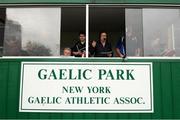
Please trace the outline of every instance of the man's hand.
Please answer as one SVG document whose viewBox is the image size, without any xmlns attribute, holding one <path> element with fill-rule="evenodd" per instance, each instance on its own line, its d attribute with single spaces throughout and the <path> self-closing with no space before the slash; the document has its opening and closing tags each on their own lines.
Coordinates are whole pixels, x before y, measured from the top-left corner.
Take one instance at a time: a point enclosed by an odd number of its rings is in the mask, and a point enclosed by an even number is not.
<svg viewBox="0 0 180 120">
<path fill-rule="evenodd" d="M 112 54 L 107 54 L 108 57 L 112 57 Z"/>
<path fill-rule="evenodd" d="M 78 55 L 82 56 L 83 53 L 80 51 L 76 52 L 73 52 L 74 55 Z"/>
</svg>

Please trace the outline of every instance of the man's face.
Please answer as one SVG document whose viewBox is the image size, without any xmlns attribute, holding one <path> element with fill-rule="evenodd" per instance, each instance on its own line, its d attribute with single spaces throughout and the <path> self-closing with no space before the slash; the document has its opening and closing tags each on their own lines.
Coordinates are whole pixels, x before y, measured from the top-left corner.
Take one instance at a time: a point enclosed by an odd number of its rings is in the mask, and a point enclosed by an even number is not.
<svg viewBox="0 0 180 120">
<path fill-rule="evenodd" d="M 101 41 L 106 41 L 107 37 L 107 35 L 104 31 L 104 33 L 101 33 L 100 38 Z"/>
<path fill-rule="evenodd" d="M 85 38 L 86 38 L 84 34 L 80 34 L 79 37 L 79 38 L 81 42 L 85 42 Z"/>
</svg>

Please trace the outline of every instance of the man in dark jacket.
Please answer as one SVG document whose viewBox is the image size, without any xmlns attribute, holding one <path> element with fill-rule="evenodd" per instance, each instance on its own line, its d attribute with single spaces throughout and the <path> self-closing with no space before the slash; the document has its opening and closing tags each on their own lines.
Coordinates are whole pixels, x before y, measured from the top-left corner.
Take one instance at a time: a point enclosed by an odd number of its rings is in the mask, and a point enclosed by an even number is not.
<svg viewBox="0 0 180 120">
<path fill-rule="evenodd" d="M 79 35 L 79 41 L 77 42 L 76 43 L 72 48 L 72 55 L 76 57 L 81 57 L 85 55 L 86 45 L 86 40 L 85 33 L 84 32 L 80 32 Z"/>
</svg>

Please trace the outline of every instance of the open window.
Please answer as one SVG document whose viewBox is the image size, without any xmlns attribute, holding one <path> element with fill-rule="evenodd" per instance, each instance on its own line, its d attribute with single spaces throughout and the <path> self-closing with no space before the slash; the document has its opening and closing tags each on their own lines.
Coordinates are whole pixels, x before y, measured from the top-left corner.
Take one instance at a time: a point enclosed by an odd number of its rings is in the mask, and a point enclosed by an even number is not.
<svg viewBox="0 0 180 120">
<path fill-rule="evenodd" d="M 61 18 L 62 16 L 61 23 L 61 42 L 60 40 L 61 46 L 61 56 L 67 56 L 69 55 L 63 52 L 67 52 L 65 50 L 71 49 L 72 56 L 76 56 L 80 57 L 81 56 L 80 53 L 86 52 L 85 51 L 85 44 L 86 38 L 85 40 L 86 17 L 86 10 L 85 6 L 63 6 L 65 7 L 61 7 Z M 80 32 L 82 32 L 84 37 L 84 42 L 81 47 L 81 43 L 79 44 L 78 44 L 80 41 Z M 77 52 L 80 51 L 79 55 Z"/>
<path fill-rule="evenodd" d="M 117 6 L 99 6 L 94 5 L 89 7 L 89 32 L 90 30 L 89 38 L 90 48 L 92 43 L 92 42 L 96 41 L 96 46 L 93 52 L 94 52 L 93 54 L 91 53 L 91 56 L 96 57 L 115 57 L 116 55 L 116 50 L 115 52 L 116 45 L 120 39 L 121 40 L 124 37 L 125 33 L 125 9 L 121 7 Z M 100 33 L 102 32 L 105 32 L 106 34 L 106 38 L 103 39 L 106 39 L 107 46 L 101 47 Z M 108 56 L 111 54 L 112 54 L 112 56 Z M 108 45 L 108 44 L 110 44 L 109 48 Z M 124 44 L 125 46 L 125 41 Z M 111 46 L 111 51 L 110 49 Z M 91 52 L 91 48 L 90 51 Z"/>
</svg>

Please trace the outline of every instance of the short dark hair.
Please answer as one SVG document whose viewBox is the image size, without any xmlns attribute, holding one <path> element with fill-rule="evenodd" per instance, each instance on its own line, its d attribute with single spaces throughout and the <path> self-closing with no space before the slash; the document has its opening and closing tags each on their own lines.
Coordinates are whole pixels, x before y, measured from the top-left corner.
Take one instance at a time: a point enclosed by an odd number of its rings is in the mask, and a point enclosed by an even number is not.
<svg viewBox="0 0 180 120">
<path fill-rule="evenodd" d="M 80 31 L 79 33 L 79 37 L 81 34 L 86 35 L 84 31 Z"/>
</svg>

